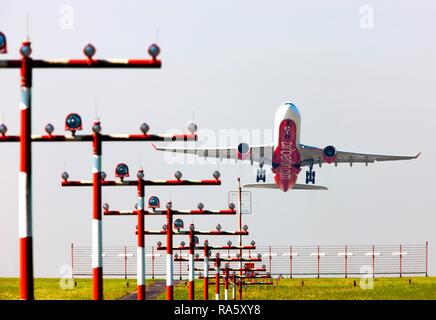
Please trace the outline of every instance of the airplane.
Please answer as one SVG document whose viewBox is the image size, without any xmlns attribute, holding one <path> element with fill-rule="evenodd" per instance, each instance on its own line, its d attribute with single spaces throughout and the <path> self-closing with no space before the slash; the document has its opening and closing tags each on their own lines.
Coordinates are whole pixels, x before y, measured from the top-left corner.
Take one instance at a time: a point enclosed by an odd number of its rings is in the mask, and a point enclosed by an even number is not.
<svg viewBox="0 0 436 320">
<path fill-rule="evenodd" d="M 321 148 L 300 144 L 300 129 L 301 119 L 299 111 L 295 104 L 290 102 L 284 102 L 275 113 L 275 132 L 273 144 L 251 146 L 243 141 L 237 147 L 213 148 L 166 148 L 153 146 L 157 151 L 177 152 L 197 155 L 206 158 L 232 159 L 239 160 L 249 160 L 252 166 L 254 161 L 260 164 L 257 170 L 256 184 L 247 184 L 242 187 L 251 188 L 260 188 L 279 189 L 284 192 L 291 190 L 327 190 L 326 187 L 315 185 L 315 172 L 312 167 L 317 164 L 321 167 L 323 163 L 338 165 L 338 163 L 347 163 L 351 166 L 355 163 L 372 163 L 379 161 L 409 160 L 418 158 L 420 153 L 414 156 L 402 156 L 369 154 L 340 151 L 331 145 Z M 274 176 L 274 183 L 266 183 L 266 172 L 263 168 L 264 164 L 270 165 Z M 300 170 L 307 165 L 306 178 L 306 184 L 296 184 Z"/>
</svg>

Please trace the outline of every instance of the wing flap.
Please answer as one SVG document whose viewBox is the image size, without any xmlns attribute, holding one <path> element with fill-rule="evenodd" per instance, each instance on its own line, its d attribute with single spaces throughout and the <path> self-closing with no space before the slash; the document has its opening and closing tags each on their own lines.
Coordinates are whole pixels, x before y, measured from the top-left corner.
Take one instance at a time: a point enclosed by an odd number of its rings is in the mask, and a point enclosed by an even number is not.
<svg viewBox="0 0 436 320">
<path fill-rule="evenodd" d="M 243 185 L 243 188 L 258 188 L 273 189 L 277 189 L 279 188 L 275 185 L 277 184 L 269 183 L 258 183 L 256 184 L 249 184 Z"/>
<path fill-rule="evenodd" d="M 378 154 L 369 154 L 350 152 L 341 151 L 337 151 L 336 156 L 334 163 L 366 163 L 364 164 L 372 163 L 380 161 L 391 161 L 410 160 L 415 159 L 419 157 L 421 153 L 413 156 L 382 155 Z M 300 151 L 301 153 L 301 166 L 305 166 L 309 165 L 310 161 L 312 160 L 314 164 L 320 164 L 324 163 L 323 156 L 323 149 L 311 146 L 301 145 Z"/>
<path fill-rule="evenodd" d="M 168 152 L 179 153 L 191 154 L 196 155 L 200 157 L 207 158 L 231 159 L 238 160 L 238 153 L 236 147 L 210 148 L 173 148 L 159 147 L 153 144 L 155 150 Z M 272 162 L 273 146 L 269 145 L 260 145 L 258 146 L 250 146 L 251 152 L 251 158 L 253 162 L 262 162 L 270 166 Z"/>
<path fill-rule="evenodd" d="M 318 185 L 302 184 L 295 184 L 292 189 L 293 190 L 328 190 L 328 188 L 323 186 Z"/>
<path fill-rule="evenodd" d="M 328 190 L 328 188 L 323 186 L 316 185 L 302 184 L 295 184 L 292 189 L 295 190 Z M 257 188 L 274 189 L 278 189 L 277 185 L 272 183 L 258 183 L 256 184 L 247 184 L 242 187 L 247 188 Z"/>
</svg>

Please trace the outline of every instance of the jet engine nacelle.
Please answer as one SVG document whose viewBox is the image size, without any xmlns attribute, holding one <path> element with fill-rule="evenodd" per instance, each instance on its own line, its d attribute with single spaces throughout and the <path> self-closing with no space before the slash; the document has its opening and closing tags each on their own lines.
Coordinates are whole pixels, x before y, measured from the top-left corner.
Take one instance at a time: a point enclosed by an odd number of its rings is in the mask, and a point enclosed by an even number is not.
<svg viewBox="0 0 436 320">
<path fill-rule="evenodd" d="M 324 162 L 329 163 L 331 163 L 335 161 L 337 152 L 335 147 L 330 145 L 328 146 L 326 146 L 323 150 L 323 158 Z"/>
<path fill-rule="evenodd" d="M 250 146 L 246 143 L 243 142 L 239 144 L 237 148 L 237 156 L 239 160 L 246 160 L 250 159 L 251 154 L 251 150 Z"/>
</svg>

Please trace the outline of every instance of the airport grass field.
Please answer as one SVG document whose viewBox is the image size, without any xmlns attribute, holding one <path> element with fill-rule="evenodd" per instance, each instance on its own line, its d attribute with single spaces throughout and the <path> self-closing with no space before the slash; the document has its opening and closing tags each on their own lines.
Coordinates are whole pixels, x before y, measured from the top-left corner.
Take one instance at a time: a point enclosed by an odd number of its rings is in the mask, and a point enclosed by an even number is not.
<svg viewBox="0 0 436 320">
<path fill-rule="evenodd" d="M 436 300 L 436 277 L 404 277 L 402 278 L 374 278 L 374 289 L 362 289 L 359 285 L 360 279 L 329 278 L 325 279 L 288 279 L 274 280 L 274 285 L 267 285 L 259 286 L 251 285 L 243 289 L 243 300 L 250 300 L 380 300 L 412 300 L 416 299 L 429 300 Z M 76 279 L 76 287 L 69 289 L 60 289 L 58 278 L 36 278 L 35 283 L 35 298 L 47 300 L 92 300 L 92 279 Z M 136 283 L 134 279 L 129 279 L 129 287 L 126 287 L 126 279 L 104 279 L 104 298 L 108 300 L 117 299 L 136 290 Z M 0 300 L 18 299 L 18 278 L 0 278 Z M 175 287 L 175 300 L 186 300 L 188 295 L 187 285 L 183 282 Z M 196 299 L 203 300 L 203 280 L 196 280 Z M 209 299 L 213 301 L 215 294 L 215 286 L 209 286 Z M 161 300 L 165 299 L 164 292 L 157 298 Z M 155 280 L 147 280 L 147 285 L 152 285 Z M 221 286 L 221 295 L 223 300 L 224 290 Z M 231 299 L 231 285 L 228 292 Z M 356 280 L 356 286 L 353 285 Z"/>
<path fill-rule="evenodd" d="M 262 300 L 410 300 L 414 299 L 421 300 L 436 300 L 436 277 L 414 277 L 412 278 L 405 277 L 401 278 L 374 278 L 374 289 L 362 289 L 359 285 L 360 279 L 329 278 L 325 279 L 281 279 L 278 283 L 274 279 L 274 285 L 265 285 L 261 286 L 249 285 L 247 289 L 243 289 L 243 300 L 253 300 L 257 299 Z M 175 287 L 175 298 L 176 300 L 189 298 L 186 284 L 181 284 Z M 196 299 L 203 300 L 203 280 L 197 280 L 195 284 L 196 286 Z M 215 286 L 209 286 L 209 299 L 214 299 L 215 293 Z M 223 298 L 224 288 L 220 288 L 221 295 Z M 229 298 L 233 297 L 229 286 Z M 158 299 L 166 299 L 163 293 Z M 356 287 L 353 285 L 356 280 Z"/>
<path fill-rule="evenodd" d="M 62 289 L 60 286 L 60 279 L 56 278 L 35 278 L 35 299 L 44 300 L 92 300 L 92 279 L 75 279 L 77 285 L 71 289 Z M 136 290 L 136 281 L 129 278 L 129 287 L 126 287 L 126 279 L 104 279 L 104 298 L 110 300 L 116 299 Z M 0 300 L 4 300 L 19 299 L 19 278 L 0 278 Z M 147 285 L 153 284 L 154 280 L 147 280 Z"/>
</svg>

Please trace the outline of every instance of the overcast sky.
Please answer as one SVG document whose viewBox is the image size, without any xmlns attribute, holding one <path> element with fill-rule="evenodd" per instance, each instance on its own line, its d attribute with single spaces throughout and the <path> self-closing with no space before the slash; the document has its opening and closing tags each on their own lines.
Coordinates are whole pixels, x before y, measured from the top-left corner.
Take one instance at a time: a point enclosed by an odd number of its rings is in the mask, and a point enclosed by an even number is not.
<svg viewBox="0 0 436 320">
<path fill-rule="evenodd" d="M 58 133 L 63 132 L 63 120 L 69 112 L 81 113 L 84 123 L 84 133 L 88 133 L 97 110 L 105 133 L 135 133 L 143 121 L 147 122 L 154 133 L 185 130 L 186 123 L 194 117 L 200 129 L 217 136 L 230 129 L 261 133 L 262 142 L 270 142 L 275 111 L 282 102 L 293 101 L 299 109 L 302 119 L 301 143 L 323 147 L 331 144 L 341 150 L 406 155 L 423 152 L 419 160 L 376 164 L 316 168 L 318 184 L 329 187 L 328 192 L 253 190 L 253 214 L 245 219 L 257 244 L 412 244 L 430 242 L 430 270 L 436 274 L 435 193 L 434 189 L 436 152 L 435 140 L 436 8 L 434 1 L 327 1 L 278 1 L 104 1 L 58 1 L 42 2 L 0 0 L 0 30 L 7 34 L 9 53 L 0 58 L 17 58 L 20 43 L 26 35 L 26 12 L 30 18 L 30 33 L 34 58 L 79 58 L 84 45 L 91 42 L 96 46 L 98 58 L 145 58 L 148 45 L 156 41 L 161 45 L 163 66 L 160 70 L 39 70 L 34 73 L 33 102 L 33 133 L 42 133 L 46 123 L 53 123 Z M 91 245 L 91 188 L 60 188 L 60 177 L 65 165 L 72 179 L 89 179 L 91 175 L 91 145 L 84 144 L 41 144 L 33 146 L 34 259 L 36 276 L 59 276 L 59 267 L 69 263 L 69 244 Z M 248 164 L 171 164 L 164 154 L 155 152 L 149 143 L 104 144 L 103 168 L 112 178 L 115 165 L 120 161 L 129 164 L 134 177 L 141 157 L 147 179 L 170 179 L 176 170 L 181 170 L 186 178 L 210 178 L 215 168 L 222 172 L 223 185 L 219 187 L 151 188 L 146 190 L 147 197 L 153 193 L 165 201 L 171 197 L 175 207 L 185 209 L 195 207 L 200 200 L 209 208 L 226 208 L 228 191 L 234 189 L 239 175 L 245 183 L 254 183 L 253 168 Z M 1 144 L 0 149 L 0 276 L 18 276 L 17 176 L 18 168 L 18 144 Z M 0 109 L 11 134 L 19 131 L 19 70 L 0 70 Z M 135 245 L 135 218 L 105 217 L 104 222 L 104 245 Z M 136 200 L 135 188 L 106 188 L 102 197 L 115 209 L 131 209 Z M 197 217 L 184 222 L 194 222 L 198 228 L 214 228 L 218 219 Z M 160 228 L 165 220 L 155 216 L 145 221 L 150 229 Z M 220 220 L 223 229 L 235 230 L 235 217 Z M 364 5 L 373 10 L 373 21 L 362 20 Z M 226 145 L 225 141 L 208 139 L 203 146 Z M 147 245 L 155 244 L 158 238 L 146 238 Z"/>
</svg>

